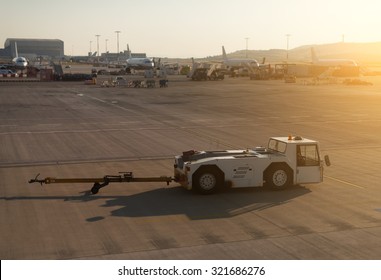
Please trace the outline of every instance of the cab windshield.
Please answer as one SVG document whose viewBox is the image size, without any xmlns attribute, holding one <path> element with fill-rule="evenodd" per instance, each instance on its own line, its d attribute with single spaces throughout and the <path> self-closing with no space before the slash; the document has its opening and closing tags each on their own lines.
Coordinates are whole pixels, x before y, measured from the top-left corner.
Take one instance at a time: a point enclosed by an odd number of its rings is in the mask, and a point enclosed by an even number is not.
<svg viewBox="0 0 381 280">
<path fill-rule="evenodd" d="M 287 145 L 285 142 L 279 141 L 274 139 L 270 139 L 268 146 L 268 149 L 274 151 L 282 153 L 285 153 Z"/>
</svg>

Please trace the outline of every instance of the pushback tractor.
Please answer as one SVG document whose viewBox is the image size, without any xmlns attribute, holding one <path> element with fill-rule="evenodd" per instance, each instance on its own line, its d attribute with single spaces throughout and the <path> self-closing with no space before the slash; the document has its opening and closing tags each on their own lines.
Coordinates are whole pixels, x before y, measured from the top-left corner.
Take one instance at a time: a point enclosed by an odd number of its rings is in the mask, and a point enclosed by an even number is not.
<svg viewBox="0 0 381 280">
<path fill-rule="evenodd" d="M 28 183 L 52 184 L 57 183 L 93 183 L 91 190 L 92 195 L 98 193 L 100 189 L 112 183 L 137 182 L 166 182 L 167 185 L 173 181 L 180 184 L 189 190 L 194 190 L 203 194 L 210 194 L 224 188 L 266 187 L 270 189 L 280 190 L 293 185 L 312 183 L 319 183 L 323 181 L 324 164 L 330 166 L 329 156 L 325 156 L 323 160 L 320 154 L 320 147 L 318 141 L 295 136 L 286 137 L 270 137 L 267 147 L 257 147 L 253 149 L 210 151 L 187 151 L 175 157 L 174 170 L 174 176 L 148 177 L 134 177 L 132 172 L 124 172 L 117 175 L 108 175 L 97 178 L 59 178 L 47 177 L 41 180 L 37 176 Z"/>
</svg>

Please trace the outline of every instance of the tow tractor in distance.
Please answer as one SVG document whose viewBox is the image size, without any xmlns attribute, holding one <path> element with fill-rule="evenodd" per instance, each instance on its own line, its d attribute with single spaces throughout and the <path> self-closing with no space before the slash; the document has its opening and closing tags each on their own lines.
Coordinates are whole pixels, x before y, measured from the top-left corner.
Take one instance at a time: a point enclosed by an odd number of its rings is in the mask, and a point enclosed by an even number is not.
<svg viewBox="0 0 381 280">
<path fill-rule="evenodd" d="M 47 177 L 43 179 L 38 179 L 39 174 L 33 179 L 29 180 L 29 183 L 51 184 L 56 183 L 93 183 L 91 190 L 92 195 L 98 193 L 100 189 L 114 182 L 164 182 L 168 184 L 173 181 L 177 182 L 189 190 L 194 190 L 202 194 L 211 194 L 225 187 L 239 188 L 246 187 L 266 187 L 280 190 L 292 185 L 311 183 L 318 183 L 323 181 L 323 174 L 324 164 L 321 158 L 318 141 L 304 138 L 288 136 L 289 137 L 270 137 L 267 148 L 259 147 L 253 149 L 212 151 L 186 151 L 181 155 L 175 156 L 174 177 L 165 176 L 157 177 L 134 177 L 132 172 L 122 172 L 118 175 L 108 175 L 96 178 L 59 178 Z M 325 156 L 325 165 L 330 166 L 329 156 Z"/>
</svg>

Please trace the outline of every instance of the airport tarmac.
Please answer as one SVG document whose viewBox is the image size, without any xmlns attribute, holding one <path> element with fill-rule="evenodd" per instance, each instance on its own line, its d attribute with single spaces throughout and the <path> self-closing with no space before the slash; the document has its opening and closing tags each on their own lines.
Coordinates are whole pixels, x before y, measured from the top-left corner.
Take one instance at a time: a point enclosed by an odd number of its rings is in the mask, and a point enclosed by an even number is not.
<svg viewBox="0 0 381 280">
<path fill-rule="evenodd" d="M 0 84 L 0 259 L 7 259 L 322 259 L 381 259 L 381 77 L 365 77 L 373 86 L 347 86 L 340 84 L 305 85 L 300 81 L 296 84 L 286 84 L 281 81 L 252 81 L 247 78 L 231 79 L 215 82 L 191 82 L 187 78 L 169 78 L 169 88 L 107 88 L 75 82 Z M 259 189 L 228 190 L 212 195 L 203 196 L 187 191 L 175 183 L 140 183 L 110 184 L 95 195 L 89 195 L 90 184 L 30 185 L 27 181 L 40 173 L 40 177 L 102 177 L 132 170 L 139 177 L 173 175 L 173 157 L 187 150 L 207 150 L 254 147 L 267 144 L 268 136 L 286 136 L 290 134 L 320 140 L 323 155 L 329 154 L 332 166 L 325 168 L 324 183 L 299 186 L 276 192 Z"/>
</svg>

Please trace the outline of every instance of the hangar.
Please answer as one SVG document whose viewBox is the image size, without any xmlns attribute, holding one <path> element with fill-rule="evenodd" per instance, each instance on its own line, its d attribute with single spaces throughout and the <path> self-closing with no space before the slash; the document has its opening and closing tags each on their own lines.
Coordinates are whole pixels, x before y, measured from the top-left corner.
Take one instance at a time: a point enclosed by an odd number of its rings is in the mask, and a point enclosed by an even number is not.
<svg viewBox="0 0 381 280">
<path fill-rule="evenodd" d="M 16 57 L 16 46 L 17 44 L 18 56 L 25 56 L 31 58 L 31 57 L 44 56 L 55 58 L 64 57 L 64 41 L 57 39 L 29 39 L 11 38 L 7 38 L 4 44 L 4 53 L 5 53 L 12 57 Z"/>
</svg>

